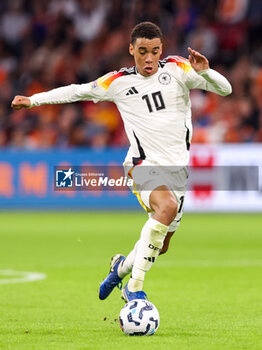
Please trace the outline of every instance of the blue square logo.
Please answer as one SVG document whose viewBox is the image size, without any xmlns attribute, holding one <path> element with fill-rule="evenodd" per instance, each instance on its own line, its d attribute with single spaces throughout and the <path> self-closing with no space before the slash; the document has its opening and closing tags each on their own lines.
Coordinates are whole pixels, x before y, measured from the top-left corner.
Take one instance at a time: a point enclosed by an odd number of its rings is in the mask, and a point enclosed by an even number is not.
<svg viewBox="0 0 262 350">
<path fill-rule="evenodd" d="M 72 169 L 71 168 L 68 170 L 56 170 L 56 187 L 59 188 L 68 188 L 73 187 L 73 176 L 74 172 L 70 170 Z"/>
</svg>

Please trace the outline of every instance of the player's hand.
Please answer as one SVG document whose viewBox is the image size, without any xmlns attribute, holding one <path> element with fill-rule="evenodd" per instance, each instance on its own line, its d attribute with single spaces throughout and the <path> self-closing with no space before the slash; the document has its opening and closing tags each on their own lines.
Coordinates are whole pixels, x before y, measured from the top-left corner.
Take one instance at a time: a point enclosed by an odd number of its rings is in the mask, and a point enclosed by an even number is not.
<svg viewBox="0 0 262 350">
<path fill-rule="evenodd" d="M 188 58 L 191 65 L 193 69 L 197 72 L 208 69 L 209 67 L 209 62 L 207 58 L 199 53 L 199 52 L 194 50 L 190 48 L 188 48 L 188 50 L 190 54 Z"/>
<path fill-rule="evenodd" d="M 23 108 L 27 108 L 30 107 L 31 103 L 29 98 L 24 96 L 15 96 L 11 104 L 11 107 L 16 110 L 19 110 Z"/>
</svg>

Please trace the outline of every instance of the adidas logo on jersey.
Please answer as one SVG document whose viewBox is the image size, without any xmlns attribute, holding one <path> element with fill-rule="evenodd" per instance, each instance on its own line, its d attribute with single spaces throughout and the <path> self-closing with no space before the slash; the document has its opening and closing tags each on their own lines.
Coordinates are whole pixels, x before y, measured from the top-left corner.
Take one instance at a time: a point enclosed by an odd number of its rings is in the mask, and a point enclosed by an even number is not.
<svg viewBox="0 0 262 350">
<path fill-rule="evenodd" d="M 128 96 L 129 95 L 138 94 L 138 92 L 136 88 L 135 87 L 131 87 L 126 94 Z"/>
</svg>

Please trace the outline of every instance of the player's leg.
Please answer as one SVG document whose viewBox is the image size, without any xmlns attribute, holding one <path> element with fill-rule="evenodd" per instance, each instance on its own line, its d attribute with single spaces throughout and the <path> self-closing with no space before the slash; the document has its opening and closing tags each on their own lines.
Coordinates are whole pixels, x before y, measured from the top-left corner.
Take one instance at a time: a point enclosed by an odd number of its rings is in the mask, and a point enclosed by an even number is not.
<svg viewBox="0 0 262 350">
<path fill-rule="evenodd" d="M 188 177 L 188 173 L 187 168 L 183 168 L 178 171 L 175 171 L 171 176 L 171 182 L 169 181 L 170 177 L 167 178 L 169 184 L 169 188 L 172 188 L 172 192 L 166 188 L 161 186 L 157 188 L 157 191 L 152 191 L 148 199 L 144 194 L 148 193 L 145 191 L 141 193 L 141 198 L 146 207 L 150 208 L 154 211 L 149 214 L 151 217 L 169 225 L 168 231 L 165 236 L 163 245 L 159 253 L 165 253 L 168 249 L 170 240 L 174 233 L 176 231 L 180 224 L 183 213 L 183 206 L 184 198 L 186 190 L 186 186 Z M 170 202 L 164 195 L 162 199 L 161 193 L 163 191 L 158 191 L 159 189 L 163 189 L 165 194 L 170 195 L 171 192 L 173 196 L 170 198 L 169 196 Z M 141 239 L 138 244 L 135 257 L 134 267 L 136 263 L 139 250 L 138 248 L 142 249 L 140 243 Z M 126 287 L 132 284 L 132 280 L 131 278 L 127 285 L 124 289 L 124 293 Z M 134 277 L 133 273 L 134 269 L 133 267 L 132 273 L 132 277 Z M 172 207 L 173 209 L 173 216 L 172 213 Z M 170 222 L 173 218 L 173 220 L 170 224 Z M 145 268 L 145 273 L 147 270 Z M 140 286 L 143 284 L 141 282 Z M 152 266 L 152 262 L 150 267 Z"/>
<path fill-rule="evenodd" d="M 132 251 L 127 255 L 126 259 L 121 262 L 118 267 L 118 274 L 121 279 L 122 279 L 126 276 L 131 273 L 133 266 L 136 254 L 139 241 L 137 241 Z"/>
<path fill-rule="evenodd" d="M 163 247 L 164 241 L 168 231 L 169 225 L 175 219 L 177 212 L 177 204 L 176 199 L 172 192 L 168 188 L 167 186 L 162 185 L 153 190 L 150 195 L 149 200 L 150 206 L 154 212 L 153 216 L 149 218 L 142 229 L 140 238 L 137 246 L 131 278 L 123 291 L 123 298 L 129 301 L 132 293 L 136 296 L 136 292 L 140 292 L 143 288 L 144 277 L 147 271 L 149 271 Z"/>
<path fill-rule="evenodd" d="M 126 259 L 122 256 L 120 261 L 117 254 L 111 261 L 111 269 L 108 276 L 102 283 L 100 287 L 99 294 L 100 299 L 106 298 L 111 292 L 115 286 L 121 282 L 124 277 L 132 271 L 137 254 L 138 249 L 140 246 L 140 257 L 143 250 L 141 247 L 145 246 L 145 241 L 149 245 L 146 247 L 150 249 L 148 256 L 145 256 L 144 262 L 147 262 L 147 269 L 142 271 L 143 275 L 150 269 L 153 263 L 161 251 L 162 254 L 167 251 L 169 245 L 170 239 L 177 228 L 181 219 L 182 214 L 178 214 L 174 221 L 173 218 L 176 216 L 177 206 L 181 212 L 181 192 L 179 196 L 173 191 L 172 193 L 167 186 L 156 186 L 156 190 L 152 191 L 151 190 L 157 181 L 163 182 L 163 177 L 162 173 L 161 176 L 158 180 L 154 175 L 151 181 L 146 181 L 150 188 L 143 188 L 141 185 L 139 191 L 136 187 L 136 194 L 140 203 L 149 213 L 151 220 L 149 219 L 143 228 L 140 236 L 143 237 L 142 244 L 139 239 L 134 248 L 129 254 Z M 159 247 L 155 246 L 156 250 L 151 248 L 155 245 L 147 238 L 152 235 L 153 236 L 153 241 L 158 240 L 160 243 Z M 138 281 L 138 285 L 143 286 L 143 281 Z M 160 225 L 165 232 L 159 232 Z M 157 230 L 152 223 L 158 224 Z M 173 221 L 172 222 L 169 226 L 164 224 Z M 104 296 L 103 290 L 106 290 L 106 296 Z M 154 219 L 164 220 L 162 225 L 162 222 Z M 152 258 L 150 252 L 153 253 Z M 132 284 L 132 280 L 128 281 Z M 156 231 L 153 235 L 152 232 Z"/>
<path fill-rule="evenodd" d="M 99 290 L 99 299 L 103 300 L 108 297 L 108 296 L 116 286 L 120 286 L 123 278 L 131 272 L 133 267 L 139 244 L 140 240 L 135 244 L 134 249 L 130 252 L 126 258 L 119 254 L 114 256 L 111 261 L 109 274 L 101 284 Z M 165 236 L 163 245 L 159 253 L 160 254 L 164 254 L 168 249 L 171 237 L 173 236 L 174 232 L 178 227 L 180 222 L 180 218 L 179 220 L 174 220 L 168 228 L 173 232 L 167 232 L 166 236 Z M 151 218 L 154 214 L 150 213 Z"/>
<path fill-rule="evenodd" d="M 133 250 L 130 252 L 126 258 L 127 259 L 122 260 L 118 267 L 118 273 L 119 277 L 123 279 L 126 276 L 131 273 L 133 266 L 136 253 L 139 242 L 138 240 L 135 245 Z M 163 246 L 159 254 L 160 255 L 165 253 L 168 251 L 170 240 L 173 235 L 175 231 L 171 232 L 167 232 L 167 234 L 164 240 Z"/>
</svg>

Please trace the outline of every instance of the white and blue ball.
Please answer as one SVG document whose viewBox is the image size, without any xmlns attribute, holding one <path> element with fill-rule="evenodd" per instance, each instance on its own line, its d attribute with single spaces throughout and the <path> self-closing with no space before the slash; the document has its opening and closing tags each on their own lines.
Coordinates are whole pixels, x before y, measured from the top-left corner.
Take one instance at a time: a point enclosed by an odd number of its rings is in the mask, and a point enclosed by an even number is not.
<svg viewBox="0 0 262 350">
<path fill-rule="evenodd" d="M 159 327 L 160 320 L 159 313 L 156 307 L 152 303 L 147 300 L 136 299 L 127 303 L 122 309 L 119 316 L 120 326 L 122 330 L 126 335 L 135 336 L 153 335 Z"/>
</svg>

